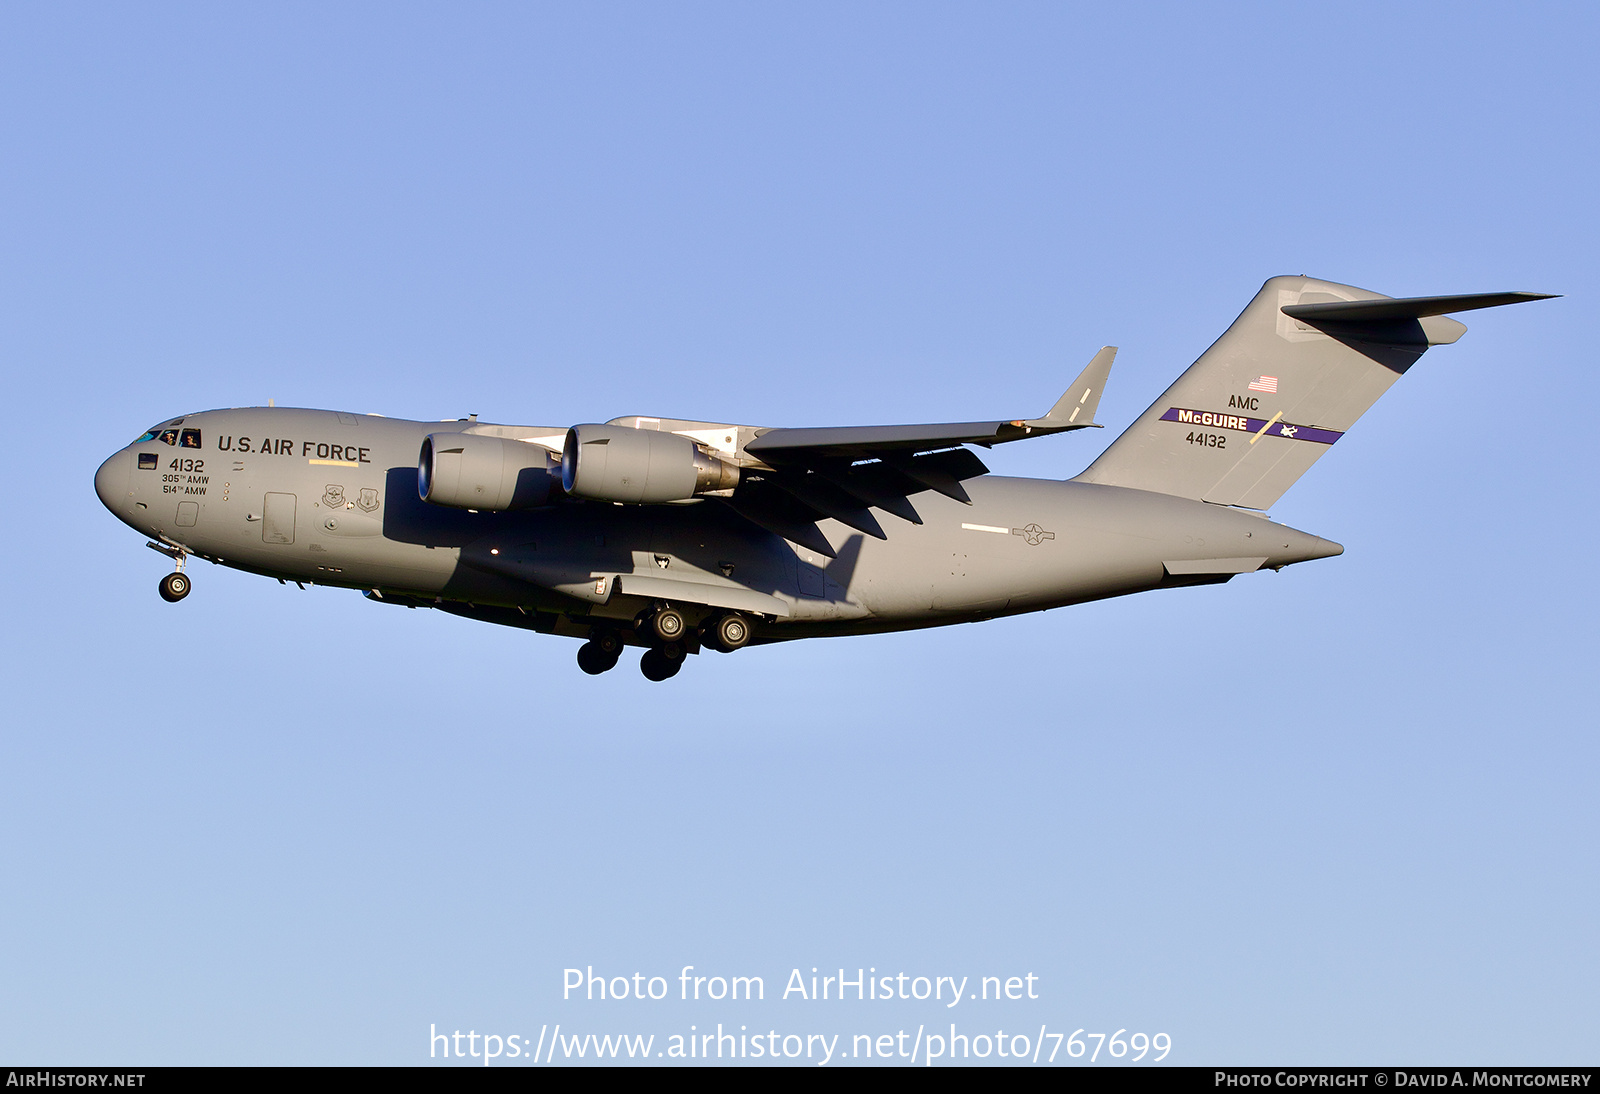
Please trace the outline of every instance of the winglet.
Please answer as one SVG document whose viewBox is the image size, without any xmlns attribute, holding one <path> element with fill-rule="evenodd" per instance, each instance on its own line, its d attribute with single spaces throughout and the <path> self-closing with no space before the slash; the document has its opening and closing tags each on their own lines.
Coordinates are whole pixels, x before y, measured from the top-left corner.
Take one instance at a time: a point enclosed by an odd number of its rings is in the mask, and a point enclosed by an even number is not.
<svg viewBox="0 0 1600 1094">
<path fill-rule="evenodd" d="M 1118 348 L 1108 345 L 1100 350 L 1066 392 L 1043 418 L 1025 421 L 1025 425 L 1036 428 L 1101 427 L 1093 419 Z"/>
</svg>

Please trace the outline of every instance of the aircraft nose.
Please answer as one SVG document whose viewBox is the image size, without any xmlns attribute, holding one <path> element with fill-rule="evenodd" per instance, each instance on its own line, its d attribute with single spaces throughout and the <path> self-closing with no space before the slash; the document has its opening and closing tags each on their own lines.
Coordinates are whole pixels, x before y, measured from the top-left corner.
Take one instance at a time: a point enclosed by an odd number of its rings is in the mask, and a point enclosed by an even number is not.
<svg viewBox="0 0 1600 1094">
<path fill-rule="evenodd" d="M 95 487 L 97 495 L 108 510 L 117 513 L 127 500 L 132 454 L 126 449 L 111 456 L 98 469 L 95 476 Z"/>
</svg>

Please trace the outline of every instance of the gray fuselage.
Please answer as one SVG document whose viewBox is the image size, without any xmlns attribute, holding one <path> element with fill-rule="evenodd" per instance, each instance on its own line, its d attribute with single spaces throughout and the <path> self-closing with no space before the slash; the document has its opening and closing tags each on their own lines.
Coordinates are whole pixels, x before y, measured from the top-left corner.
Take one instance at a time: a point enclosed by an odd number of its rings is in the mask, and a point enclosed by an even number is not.
<svg viewBox="0 0 1600 1094">
<path fill-rule="evenodd" d="M 314 410 L 251 408 L 194 413 L 110 457 L 96 474 L 96 492 L 114 515 L 148 537 L 214 562 L 275 578 L 358 589 L 387 602 L 440 607 L 464 615 L 582 638 L 599 621 L 624 629 L 653 603 L 669 598 L 688 614 L 702 616 L 733 593 L 758 596 L 777 610 L 755 613 L 757 641 L 908 629 L 1039 610 L 1167 586 L 1225 581 L 1233 574 L 1339 554 L 1338 545 L 1240 510 L 1147 491 L 1079 482 L 983 476 L 965 482 L 970 506 L 930 490 L 914 496 L 922 525 L 889 517 L 883 541 L 831 520 L 818 523 L 838 557 L 830 559 L 755 526 L 713 498 L 677 505 L 622 505 L 570 500 L 519 512 L 476 512 L 430 505 L 419 498 L 417 459 L 423 437 L 471 428 L 468 422 L 429 423 Z M 718 592 L 662 598 L 661 591 L 693 587 Z"/>
</svg>

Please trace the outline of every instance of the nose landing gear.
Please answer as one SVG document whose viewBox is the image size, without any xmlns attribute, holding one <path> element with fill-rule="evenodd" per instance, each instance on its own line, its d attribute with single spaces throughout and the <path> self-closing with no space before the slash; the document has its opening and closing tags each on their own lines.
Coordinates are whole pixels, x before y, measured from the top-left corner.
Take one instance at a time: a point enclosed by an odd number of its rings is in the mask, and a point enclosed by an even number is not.
<svg viewBox="0 0 1600 1094">
<path fill-rule="evenodd" d="M 162 599 L 170 603 L 176 603 L 188 595 L 191 589 L 191 584 L 185 573 L 180 570 L 166 575 L 159 582 L 158 591 Z"/>
<path fill-rule="evenodd" d="M 186 597 L 192 589 L 192 583 L 184 571 L 187 554 L 187 549 L 162 543 L 150 542 L 146 545 L 174 560 L 176 570 L 162 578 L 158 586 L 159 595 L 168 603 L 175 603 Z"/>
</svg>

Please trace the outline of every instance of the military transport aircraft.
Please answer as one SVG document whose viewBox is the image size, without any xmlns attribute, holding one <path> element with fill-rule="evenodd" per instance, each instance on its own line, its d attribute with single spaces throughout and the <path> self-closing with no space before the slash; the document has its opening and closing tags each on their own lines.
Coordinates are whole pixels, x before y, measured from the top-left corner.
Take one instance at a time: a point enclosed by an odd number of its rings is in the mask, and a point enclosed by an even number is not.
<svg viewBox="0 0 1600 1094">
<path fill-rule="evenodd" d="M 973 449 L 1091 427 L 1116 350 L 1104 347 L 1043 417 L 955 424 L 777 428 L 637 416 L 567 428 L 491 424 L 470 419 L 428 423 L 329 411 L 260 407 L 191 413 L 153 427 L 99 467 L 94 485 L 103 504 L 177 564 L 160 582 L 160 596 L 173 603 L 189 594 L 188 555 L 270 577 L 358 589 L 377 604 L 422 608 L 579 639 L 578 666 L 592 675 L 614 668 L 625 646 L 644 647 L 640 668 L 651 681 L 675 676 L 687 654 L 802 638 L 870 633 L 982 620 L 1158 588 L 1225 582 L 1237 575 L 1340 554 L 1341 545 L 1270 521 L 1264 512 L 1431 346 L 1455 342 L 1466 328 L 1445 314 L 1549 297 L 1524 292 L 1399 299 L 1307 277 L 1271 278 L 1226 332 L 1082 473 L 1068 481 L 993 477 Z"/>
</svg>

